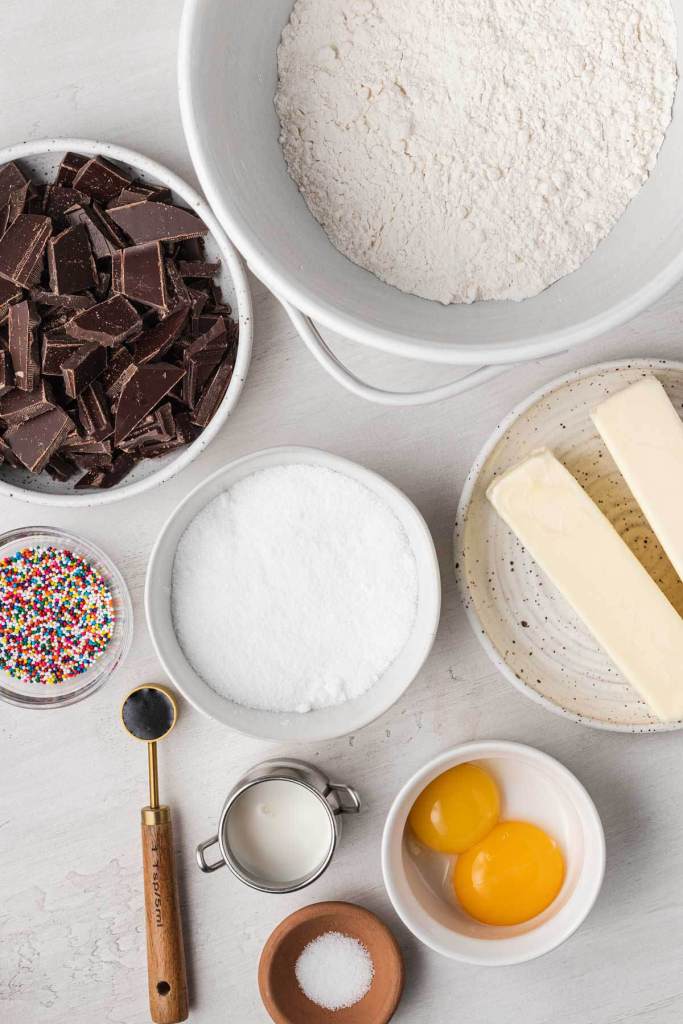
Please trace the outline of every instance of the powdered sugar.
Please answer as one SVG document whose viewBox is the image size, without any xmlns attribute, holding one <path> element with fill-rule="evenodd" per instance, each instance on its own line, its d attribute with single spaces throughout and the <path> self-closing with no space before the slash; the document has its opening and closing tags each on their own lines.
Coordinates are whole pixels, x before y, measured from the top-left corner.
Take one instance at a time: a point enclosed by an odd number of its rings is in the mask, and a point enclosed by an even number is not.
<svg viewBox="0 0 683 1024">
<path fill-rule="evenodd" d="M 669 121 L 676 84 L 676 27 L 668 0 L 360 0 L 297 0 L 278 51 L 279 85 L 275 104 L 282 124 L 281 142 L 289 169 L 312 212 L 342 254 L 404 291 L 444 302 L 529 297 L 578 267 L 606 236 L 652 170 Z"/>
<path fill-rule="evenodd" d="M 179 641 L 193 667 L 217 693 L 249 707 L 286 712 L 331 706 L 361 695 L 378 680 L 402 650 L 412 630 L 417 608 L 417 567 L 406 533 L 391 509 L 369 489 L 341 473 L 320 466 L 292 465 L 263 469 L 243 479 L 208 504 L 191 523 L 179 542 L 173 569 L 172 611 Z"/>
<path fill-rule="evenodd" d="M 337 931 L 329 931 L 322 934 L 308 944 L 301 953 L 295 965 L 295 974 L 301 990 L 312 1001 L 325 1009 L 336 1010 L 354 1005 L 362 999 L 370 988 L 374 974 L 373 961 L 366 947 L 356 939 Z"/>
</svg>

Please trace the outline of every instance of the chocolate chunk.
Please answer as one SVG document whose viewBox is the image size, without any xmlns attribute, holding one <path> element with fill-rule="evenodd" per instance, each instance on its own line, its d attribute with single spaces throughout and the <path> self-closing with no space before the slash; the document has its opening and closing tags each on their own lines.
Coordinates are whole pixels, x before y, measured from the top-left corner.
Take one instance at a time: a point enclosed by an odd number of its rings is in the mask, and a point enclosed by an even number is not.
<svg viewBox="0 0 683 1024">
<path fill-rule="evenodd" d="M 101 383 L 113 409 L 124 385 L 134 374 L 137 368 L 127 348 L 121 347 L 115 351 L 108 365 L 101 378 Z"/>
<path fill-rule="evenodd" d="M 0 399 L 14 388 L 14 376 L 9 353 L 0 347 Z"/>
<path fill-rule="evenodd" d="M 61 376 L 63 362 L 81 347 L 82 343 L 66 336 L 57 334 L 58 335 L 44 335 L 42 346 L 42 373 L 47 376 Z"/>
<path fill-rule="evenodd" d="M 191 301 L 190 292 L 179 270 L 175 260 L 169 258 L 166 261 L 166 269 L 167 275 L 175 301 L 179 305 L 184 305 L 191 306 Z"/>
<path fill-rule="evenodd" d="M 0 462 L 4 462 L 5 464 L 14 468 L 19 468 L 21 464 L 9 446 L 0 435 Z"/>
<path fill-rule="evenodd" d="M 120 396 L 116 413 L 115 444 L 127 436 L 130 432 L 172 389 L 184 376 L 184 369 L 161 362 L 138 367 L 137 371 L 125 385 Z"/>
<path fill-rule="evenodd" d="M 137 463 L 137 459 L 129 453 L 121 452 L 115 456 L 111 468 L 106 470 L 100 484 L 101 488 L 110 488 L 117 485 L 134 467 Z"/>
<path fill-rule="evenodd" d="M 101 441 L 86 437 L 82 437 L 77 431 L 73 431 L 64 441 L 60 451 L 71 457 L 72 454 L 82 454 L 106 456 L 111 460 L 112 452 L 111 442 L 107 440 Z"/>
<path fill-rule="evenodd" d="M 21 299 L 23 292 L 20 287 L 0 277 L 0 323 L 4 322 L 7 317 L 10 305 Z"/>
<path fill-rule="evenodd" d="M 114 198 L 120 193 L 122 189 L 130 184 L 130 179 L 118 168 L 104 158 L 99 156 L 89 159 L 77 172 L 72 183 L 74 187 L 84 192 L 100 202 L 105 203 Z"/>
<path fill-rule="evenodd" d="M 97 269 L 91 250 L 88 233 L 83 225 L 67 228 L 59 234 L 49 239 L 47 250 L 47 256 L 51 290 L 57 294 L 69 294 L 87 290 L 98 283 Z"/>
<path fill-rule="evenodd" d="M 72 453 L 69 457 L 72 462 L 80 469 L 84 470 L 97 469 L 107 469 L 111 467 L 113 462 L 111 454 L 89 453 Z"/>
<path fill-rule="evenodd" d="M 5 435 L 5 439 L 14 454 L 24 467 L 34 473 L 40 473 L 73 427 L 73 423 L 67 414 L 60 408 L 53 408 L 48 411 L 26 422 L 10 428 Z"/>
<path fill-rule="evenodd" d="M 114 289 L 128 298 L 139 303 L 150 306 L 158 310 L 165 311 L 168 305 L 164 260 L 161 246 L 158 241 L 146 244 L 133 246 L 115 253 L 112 257 L 112 276 Z"/>
<path fill-rule="evenodd" d="M 110 256 L 126 245 L 125 240 L 97 206 L 93 205 L 70 211 L 65 217 L 66 222 L 71 226 L 83 225 L 88 234 L 93 253 L 96 259 L 102 259 Z"/>
<path fill-rule="evenodd" d="M 122 190 L 117 200 L 113 200 L 110 205 L 115 206 L 127 205 L 127 204 L 145 200 L 170 203 L 172 202 L 171 190 L 164 186 L 151 186 L 135 180 L 132 184 Z"/>
<path fill-rule="evenodd" d="M 78 171 L 87 163 L 89 158 L 80 154 L 67 152 L 61 161 L 56 178 L 56 184 L 67 186 L 71 186 Z"/>
<path fill-rule="evenodd" d="M 166 353 L 180 336 L 188 318 L 189 307 L 181 307 L 156 325 L 141 334 L 134 342 L 133 351 L 135 362 L 139 364 L 144 364 L 159 358 Z"/>
<path fill-rule="evenodd" d="M 77 312 L 90 308 L 95 304 L 94 298 L 89 294 L 74 295 L 72 294 L 57 294 L 37 288 L 32 290 L 31 297 L 37 304 L 59 309 L 62 312 L 70 311 Z"/>
<path fill-rule="evenodd" d="M 76 468 L 73 462 L 72 462 L 58 452 L 53 454 L 44 469 L 52 479 L 61 482 L 66 482 L 76 473 Z"/>
<path fill-rule="evenodd" d="M 103 469 L 92 469 L 74 484 L 76 490 L 97 488 L 101 486 L 104 478 L 105 472 Z"/>
<path fill-rule="evenodd" d="M 120 448 L 127 451 L 133 451 L 151 443 L 155 444 L 171 440 L 175 435 L 175 423 L 169 402 L 144 417 L 119 444 Z"/>
<path fill-rule="evenodd" d="M 30 286 L 36 268 L 40 269 L 45 247 L 52 231 L 51 219 L 42 215 L 30 214 L 21 214 L 6 231 L 0 240 L 0 276 L 9 280 L 18 285 L 25 287 Z"/>
<path fill-rule="evenodd" d="M 200 399 L 192 413 L 191 420 L 195 425 L 204 428 L 212 418 L 224 396 L 231 379 L 234 368 L 234 362 L 231 355 L 227 355 L 205 387 Z"/>
<path fill-rule="evenodd" d="M 94 381 L 81 392 L 77 401 L 78 416 L 82 429 L 88 436 L 97 440 L 104 440 L 113 434 L 113 427 L 105 394 L 100 382 Z"/>
<path fill-rule="evenodd" d="M 76 315 L 69 323 L 69 334 L 74 338 L 86 341 L 95 341 L 107 345 L 117 345 L 140 330 L 142 326 L 142 322 L 136 310 L 122 295 L 115 295 Z"/>
<path fill-rule="evenodd" d="M 42 202 L 42 212 L 53 219 L 59 220 L 69 213 L 81 207 L 90 203 L 90 197 L 84 193 L 74 188 L 57 185 L 51 185 L 46 188 Z"/>
<path fill-rule="evenodd" d="M 181 396 L 183 401 L 190 409 L 194 409 L 198 395 L 202 390 L 205 383 L 216 369 L 224 356 L 224 350 L 210 348 L 190 356 L 186 349 L 183 364 L 186 370 L 186 374 L 182 382 Z"/>
<path fill-rule="evenodd" d="M 191 412 L 183 412 L 175 416 L 176 438 L 180 440 L 183 444 L 190 444 L 201 434 L 201 428 L 191 422 Z"/>
<path fill-rule="evenodd" d="M 105 347 L 95 342 L 87 342 L 82 345 L 62 363 L 62 373 L 66 392 L 71 398 L 75 398 L 105 370 L 107 363 L 107 355 Z"/>
<path fill-rule="evenodd" d="M 27 421 L 48 411 L 54 407 L 53 395 L 46 381 L 41 380 L 35 389 L 29 392 L 16 389 L 12 390 L 0 399 L 0 420 L 7 428 Z"/>
<path fill-rule="evenodd" d="M 186 261 L 182 260 L 178 262 L 179 271 L 183 278 L 212 278 L 220 271 L 220 261 L 214 262 Z"/>
<path fill-rule="evenodd" d="M 9 339 L 9 349 L 15 380 L 15 387 L 25 391 L 32 391 L 40 376 L 38 330 L 39 319 L 32 303 L 25 300 L 11 306 L 8 315 Z"/>
<path fill-rule="evenodd" d="M 172 241 L 203 236 L 209 232 L 205 224 L 191 211 L 164 203 L 153 201 L 144 201 L 108 208 L 107 215 L 137 244 L 155 241 Z"/>
<path fill-rule="evenodd" d="M 217 348 L 223 350 L 227 347 L 228 341 L 226 322 L 222 316 L 208 315 L 198 318 L 196 329 L 196 337 L 189 347 L 188 351 L 189 355 L 193 356 L 203 351 Z"/>
<path fill-rule="evenodd" d="M 16 164 L 12 162 L 0 167 L 0 208 L 7 210 L 5 229 L 14 222 L 24 210 L 29 191 L 29 182 Z"/>
</svg>

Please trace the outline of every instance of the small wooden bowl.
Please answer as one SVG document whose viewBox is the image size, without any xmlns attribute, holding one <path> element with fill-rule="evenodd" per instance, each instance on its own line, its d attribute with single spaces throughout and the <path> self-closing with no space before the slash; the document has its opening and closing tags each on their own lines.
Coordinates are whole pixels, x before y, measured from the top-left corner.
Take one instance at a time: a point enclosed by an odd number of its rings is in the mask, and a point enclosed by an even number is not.
<svg viewBox="0 0 683 1024">
<path fill-rule="evenodd" d="M 392 1018 L 401 997 L 404 981 L 404 964 L 398 944 L 389 929 L 371 912 L 357 905 L 345 902 L 319 902 L 296 911 L 281 922 L 268 939 L 261 954 L 258 976 L 259 990 L 266 1009 L 276 1024 L 385 1024 Z M 322 1008 L 307 998 L 300 989 L 295 976 L 295 965 L 302 951 L 312 941 L 328 931 L 336 931 L 357 939 L 366 947 L 373 961 L 375 972 L 371 986 L 366 995 L 353 1006 L 332 1011 Z"/>
</svg>

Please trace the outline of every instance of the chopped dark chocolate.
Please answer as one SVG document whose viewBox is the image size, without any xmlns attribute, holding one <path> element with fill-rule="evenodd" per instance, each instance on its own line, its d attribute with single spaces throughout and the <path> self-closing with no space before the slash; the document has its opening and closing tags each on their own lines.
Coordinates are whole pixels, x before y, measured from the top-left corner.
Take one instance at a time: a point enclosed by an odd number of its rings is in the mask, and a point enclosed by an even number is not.
<svg viewBox="0 0 683 1024">
<path fill-rule="evenodd" d="M 78 490 L 85 489 L 97 488 L 102 486 L 102 482 L 104 478 L 105 472 L 103 469 L 91 469 L 75 483 L 74 487 Z"/>
<path fill-rule="evenodd" d="M 180 380 L 184 377 L 185 370 L 168 363 L 161 362 L 138 367 L 137 371 L 125 385 L 121 393 L 116 411 L 115 444 L 127 436 L 130 432 L 148 413 L 152 411 Z"/>
<path fill-rule="evenodd" d="M 11 305 L 8 316 L 9 349 L 15 380 L 15 387 L 24 391 L 32 391 L 40 375 L 38 329 L 39 319 L 34 306 L 28 300 Z"/>
<path fill-rule="evenodd" d="M 135 362 L 139 364 L 145 364 L 163 356 L 180 336 L 187 321 L 189 312 L 189 307 L 182 307 L 137 337 L 134 342 L 133 351 Z"/>
<path fill-rule="evenodd" d="M 9 354 L 6 350 L 0 348 L 0 399 L 14 388 L 14 377 Z"/>
<path fill-rule="evenodd" d="M 21 214 L 8 228 L 0 240 L 0 276 L 7 279 L 25 288 L 31 284 L 36 268 L 40 268 L 46 244 L 52 232 L 52 223 L 49 217 L 37 214 Z"/>
<path fill-rule="evenodd" d="M 133 243 L 138 244 L 155 241 L 173 241 L 199 237 L 208 234 L 208 228 L 194 213 L 185 209 L 156 201 L 142 201 L 107 208 L 107 215 L 132 239 Z"/>
<path fill-rule="evenodd" d="M 31 293 L 32 298 L 37 304 L 51 307 L 57 309 L 61 312 L 71 311 L 78 312 L 91 307 L 95 304 L 95 299 L 89 294 L 82 294 L 78 295 L 68 294 L 58 294 L 38 288 L 34 288 Z"/>
<path fill-rule="evenodd" d="M 46 188 L 42 203 L 42 211 L 54 220 L 59 220 L 69 213 L 90 203 L 90 197 L 81 191 L 67 186 L 51 185 Z"/>
<path fill-rule="evenodd" d="M 47 257 L 51 291 L 59 295 L 77 293 L 95 286 L 98 282 L 97 270 L 90 245 L 88 234 L 83 224 L 67 228 L 57 235 L 50 238 L 47 247 Z"/>
<path fill-rule="evenodd" d="M 166 270 L 168 279 L 175 301 L 179 305 L 184 305 L 191 306 L 190 291 L 182 276 L 174 259 L 168 258 L 166 261 Z"/>
<path fill-rule="evenodd" d="M 93 253 L 96 259 L 102 259 L 108 257 L 126 245 L 125 240 L 97 206 L 93 204 L 92 206 L 79 208 L 67 213 L 65 217 L 66 222 L 71 226 L 82 225 L 88 233 Z"/>
<path fill-rule="evenodd" d="M 182 260 L 178 262 L 178 268 L 183 278 L 212 278 L 220 271 L 220 262 L 190 261 Z"/>
<path fill-rule="evenodd" d="M 83 437 L 75 430 L 65 440 L 59 450 L 67 455 L 78 454 L 84 454 L 106 456 L 111 457 L 113 451 L 110 440 L 98 441 L 91 438 Z"/>
<path fill-rule="evenodd" d="M 106 470 L 100 483 L 101 487 L 107 489 L 115 486 L 133 469 L 137 462 L 136 458 L 128 453 L 122 452 L 115 456 L 111 468 Z"/>
<path fill-rule="evenodd" d="M 219 366 L 203 391 L 201 397 L 192 413 L 191 420 L 197 426 L 204 428 L 212 418 L 224 396 L 231 379 L 234 368 L 234 361 L 229 354 Z"/>
<path fill-rule="evenodd" d="M 40 473 L 73 427 L 73 423 L 70 418 L 61 408 L 54 408 L 28 421 L 12 427 L 5 433 L 5 439 L 14 454 L 24 467 L 34 473 Z"/>
<path fill-rule="evenodd" d="M 11 390 L 0 399 L 0 420 L 7 428 L 27 421 L 50 410 L 54 405 L 54 398 L 48 383 L 41 379 L 35 389 L 29 392 L 16 389 Z"/>
<path fill-rule="evenodd" d="M 22 298 L 23 292 L 22 288 L 5 279 L 0 278 L 0 324 L 7 318 L 8 311 L 11 304 L 18 301 Z"/>
<path fill-rule="evenodd" d="M 51 478 L 59 482 L 66 482 L 73 476 L 76 471 L 76 467 L 72 461 L 65 457 L 59 452 L 55 452 L 45 466 L 45 470 Z"/>
<path fill-rule="evenodd" d="M 126 187 L 131 183 L 129 177 L 113 164 L 101 156 L 97 156 L 87 161 L 77 172 L 72 183 L 74 187 L 84 192 L 100 202 L 105 203 L 114 198 Z"/>
<path fill-rule="evenodd" d="M 81 426 L 86 435 L 96 440 L 104 440 L 113 434 L 113 428 L 106 396 L 100 382 L 94 381 L 83 390 L 78 397 L 77 404 L 78 415 Z"/>
<path fill-rule="evenodd" d="M 164 312 L 168 305 L 168 296 L 163 253 L 160 242 L 152 242 L 146 244 L 131 246 L 112 255 L 112 276 L 114 289 L 131 300 Z"/>
<path fill-rule="evenodd" d="M 107 352 L 105 347 L 95 342 L 87 342 L 82 345 L 62 363 L 62 373 L 66 392 L 69 397 L 75 398 L 90 384 L 103 373 L 107 364 Z"/>
<path fill-rule="evenodd" d="M 114 351 L 108 366 L 101 377 L 101 383 L 113 409 L 124 385 L 133 376 L 137 368 L 127 348 L 122 347 Z"/>
<path fill-rule="evenodd" d="M 8 210 L 5 229 L 14 222 L 24 209 L 29 190 L 29 182 L 16 164 L 12 162 L 0 167 L 0 208 Z"/>
<path fill-rule="evenodd" d="M 60 334 L 44 334 L 42 346 L 42 373 L 47 376 L 57 376 L 61 377 L 63 364 L 83 343 Z"/>
<path fill-rule="evenodd" d="M 67 152 L 62 159 L 56 178 L 56 184 L 67 186 L 71 186 L 78 171 L 87 163 L 89 158 L 80 154 Z"/>
<path fill-rule="evenodd" d="M 87 341 L 95 341 L 107 345 L 116 345 L 135 334 L 142 328 L 142 322 L 135 308 L 121 295 L 114 295 L 69 320 L 68 333 L 74 338 Z"/>
</svg>

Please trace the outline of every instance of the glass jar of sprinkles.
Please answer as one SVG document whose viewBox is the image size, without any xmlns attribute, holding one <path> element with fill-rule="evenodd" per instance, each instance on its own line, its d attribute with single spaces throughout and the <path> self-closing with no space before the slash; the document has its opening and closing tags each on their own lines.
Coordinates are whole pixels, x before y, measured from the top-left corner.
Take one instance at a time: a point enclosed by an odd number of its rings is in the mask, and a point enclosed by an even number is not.
<svg viewBox="0 0 683 1024">
<path fill-rule="evenodd" d="M 75 703 L 97 690 L 122 662 L 128 652 L 132 637 L 132 608 L 127 588 L 119 571 L 107 556 L 94 545 L 64 531 L 48 527 L 31 527 L 0 534 L 0 698 L 21 707 L 56 707 Z"/>
</svg>

